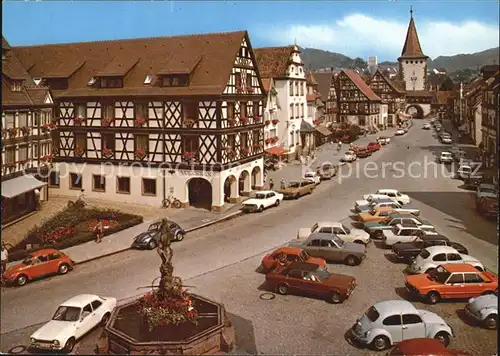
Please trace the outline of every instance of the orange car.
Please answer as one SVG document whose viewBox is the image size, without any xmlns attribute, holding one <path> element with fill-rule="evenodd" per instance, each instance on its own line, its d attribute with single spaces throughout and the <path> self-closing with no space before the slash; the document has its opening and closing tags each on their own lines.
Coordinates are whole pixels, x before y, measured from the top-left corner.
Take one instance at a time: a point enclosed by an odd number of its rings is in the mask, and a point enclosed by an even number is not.
<svg viewBox="0 0 500 356">
<path fill-rule="evenodd" d="M 430 304 L 434 304 L 438 302 L 442 299 L 462 299 L 480 296 L 479 295 L 497 292 L 498 286 L 498 277 L 493 273 L 486 271 L 478 271 L 474 266 L 467 264 L 444 264 L 439 266 L 429 274 L 422 274 L 407 276 L 405 277 L 406 283 L 406 288 L 410 293 L 418 295 L 427 299 Z"/>
<path fill-rule="evenodd" d="M 326 261 L 323 259 L 309 256 L 305 251 L 299 248 L 293 247 L 282 247 L 277 249 L 272 253 L 265 256 L 262 261 L 262 266 L 263 270 L 267 273 L 273 270 L 277 267 L 287 265 L 293 262 L 305 262 L 312 263 L 318 265 L 322 267 L 326 267 Z"/>
<path fill-rule="evenodd" d="M 389 207 L 381 207 L 373 209 L 369 212 L 363 212 L 358 214 L 359 220 L 359 221 L 364 222 L 378 222 L 382 221 L 388 217 L 391 214 L 395 212 L 393 208 Z"/>
<path fill-rule="evenodd" d="M 69 257 L 62 252 L 54 249 L 44 249 L 32 253 L 20 263 L 7 269 L 3 275 L 3 279 L 8 283 L 14 283 L 19 286 L 23 286 L 29 281 L 53 274 L 66 274 L 68 271 L 73 269 L 74 263 Z"/>
<path fill-rule="evenodd" d="M 404 340 L 394 347 L 388 355 L 391 356 L 437 356 L 435 355 L 444 356 L 473 356 L 469 353 L 461 350 L 455 350 L 446 348 L 440 341 L 436 339 L 426 338 L 416 338 L 414 339 L 410 339 Z"/>
</svg>

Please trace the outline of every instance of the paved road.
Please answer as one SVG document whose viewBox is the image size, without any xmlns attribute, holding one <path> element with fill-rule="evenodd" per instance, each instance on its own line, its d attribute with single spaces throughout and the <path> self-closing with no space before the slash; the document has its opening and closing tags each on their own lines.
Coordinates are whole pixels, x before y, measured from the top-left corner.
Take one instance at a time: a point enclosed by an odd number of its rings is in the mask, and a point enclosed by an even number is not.
<svg viewBox="0 0 500 356">
<path fill-rule="evenodd" d="M 496 226 L 469 211 L 473 205 L 469 193 L 459 189 L 460 182 L 445 178 L 396 178 L 394 168 L 386 166 L 385 178 L 353 177 L 322 183 L 313 194 L 298 201 L 285 202 L 280 207 L 261 214 L 253 214 L 193 233 L 174 247 L 176 273 L 196 287 L 195 291 L 222 301 L 235 316 L 246 352 L 322 353 L 361 354 L 343 340 L 343 334 L 363 311 L 378 300 L 400 298 L 394 289 L 403 285 L 401 271 L 404 266 L 389 262 L 385 256 L 387 252 L 370 245 L 369 257 L 360 267 L 350 268 L 336 265 L 330 266 L 330 270 L 353 274 L 360 282 L 354 297 L 343 306 L 332 306 L 317 300 L 294 297 L 279 297 L 268 303 L 258 298 L 263 277 L 254 271 L 264 253 L 294 237 L 298 228 L 310 226 L 317 220 L 345 220 L 353 203 L 362 194 L 386 187 L 395 187 L 413 196 L 413 205 L 422 208 L 422 216 L 430 220 L 442 233 L 463 244 L 490 269 L 497 270 Z M 2 293 L 1 343 L 3 352 L 29 337 L 29 331 L 8 332 L 48 320 L 58 303 L 78 293 L 90 293 L 125 298 L 144 292 L 137 287 L 149 285 L 158 274 L 159 258 L 152 251 L 128 251 L 121 254 L 82 265 L 67 275 L 33 283 L 21 288 L 3 288 Z M 422 162 L 433 159 L 433 154 L 426 147 L 439 145 L 429 132 L 421 130 L 417 122 L 407 136 L 394 138 L 392 143 L 381 151 L 351 167 L 360 173 L 374 162 Z M 469 326 L 458 319 L 456 312 L 461 304 L 447 303 L 443 306 L 423 307 L 437 312 L 450 322 L 460 335 L 454 342 L 479 356 L 494 350 L 496 334 Z M 422 171 L 414 165 L 414 174 Z M 343 167 L 343 172 L 347 173 L 350 167 Z M 465 219 L 464 209 L 471 218 Z M 333 345 L 341 345 L 333 350 Z M 373 168 L 369 173 L 375 175 Z"/>
</svg>

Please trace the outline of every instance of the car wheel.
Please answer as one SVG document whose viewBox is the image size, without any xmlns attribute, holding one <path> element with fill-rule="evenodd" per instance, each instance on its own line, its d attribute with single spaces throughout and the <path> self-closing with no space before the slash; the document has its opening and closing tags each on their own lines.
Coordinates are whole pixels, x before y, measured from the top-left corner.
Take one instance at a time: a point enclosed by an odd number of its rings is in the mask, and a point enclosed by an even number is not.
<svg viewBox="0 0 500 356">
<path fill-rule="evenodd" d="M 23 286 L 27 283 L 28 279 L 26 275 L 25 275 L 22 274 L 17 277 L 16 282 L 18 286 Z"/>
<path fill-rule="evenodd" d="M 184 233 L 183 233 L 180 231 L 178 231 L 175 236 L 175 240 L 178 241 L 182 241 L 184 238 Z"/>
<path fill-rule="evenodd" d="M 71 337 L 66 343 L 63 350 L 66 353 L 70 353 L 72 352 L 75 345 L 75 341 L 74 337 Z"/>
<path fill-rule="evenodd" d="M 275 204 L 274 204 L 277 208 L 280 204 L 280 200 L 276 200 Z"/>
<path fill-rule="evenodd" d="M 101 320 L 100 324 L 101 326 L 105 326 L 109 320 L 110 318 L 110 313 L 105 313 L 107 314 L 104 314 Z"/>
<path fill-rule="evenodd" d="M 354 266 L 358 264 L 359 262 L 358 258 L 356 256 L 350 255 L 346 257 L 345 262 L 346 264 L 350 266 Z"/>
<path fill-rule="evenodd" d="M 446 347 L 449 345 L 450 341 L 450 336 L 448 333 L 444 332 L 440 332 L 435 335 L 434 339 L 438 340 L 440 342 Z"/>
<path fill-rule="evenodd" d="M 485 328 L 490 329 L 490 330 L 497 329 L 497 315 L 493 314 L 491 314 L 484 320 L 484 324 Z"/>
<path fill-rule="evenodd" d="M 263 212 L 264 208 L 265 207 L 261 206 L 258 208 L 258 212 Z"/>
<path fill-rule="evenodd" d="M 478 271 L 483 272 L 484 271 L 483 268 L 482 268 L 478 266 L 475 267 Z"/>
<path fill-rule="evenodd" d="M 430 304 L 435 304 L 439 302 L 441 298 L 439 294 L 440 293 L 434 292 L 429 292 L 427 295 L 427 299 Z"/>
<path fill-rule="evenodd" d="M 354 243 L 359 244 L 364 244 L 362 245 L 366 244 L 362 241 L 360 240 L 355 240 Z"/>
<path fill-rule="evenodd" d="M 155 240 L 151 240 L 148 244 L 148 249 L 153 250 L 151 249 L 155 249 L 157 246 L 157 244 Z"/>
<path fill-rule="evenodd" d="M 382 351 L 388 348 L 389 348 L 390 344 L 389 339 L 385 336 L 377 336 L 372 342 L 371 344 L 374 350 L 378 351 Z"/>
<path fill-rule="evenodd" d="M 66 274 L 69 270 L 69 265 L 65 263 L 63 263 L 59 266 L 58 270 L 58 274 L 62 275 Z"/>
<path fill-rule="evenodd" d="M 343 300 L 342 296 L 341 294 L 337 292 L 333 292 L 329 297 L 328 301 L 333 304 L 338 304 L 342 302 Z"/>
<path fill-rule="evenodd" d="M 277 289 L 278 293 L 282 295 L 286 295 L 288 292 L 288 287 L 284 284 L 280 284 Z"/>
<path fill-rule="evenodd" d="M 295 199 L 299 199 L 300 198 L 300 194 L 298 192 L 294 197 Z"/>
</svg>

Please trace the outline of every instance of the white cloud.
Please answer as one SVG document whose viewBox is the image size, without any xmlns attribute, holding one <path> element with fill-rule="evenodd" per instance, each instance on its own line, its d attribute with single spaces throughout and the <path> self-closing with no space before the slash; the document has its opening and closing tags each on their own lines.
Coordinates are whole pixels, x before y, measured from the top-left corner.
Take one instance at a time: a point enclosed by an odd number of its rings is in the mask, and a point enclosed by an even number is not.
<svg viewBox="0 0 500 356">
<path fill-rule="evenodd" d="M 405 39 L 408 23 L 376 18 L 361 14 L 351 14 L 332 24 L 311 25 L 303 24 L 296 24 L 281 28 L 275 26 L 266 28 L 262 27 L 256 31 L 256 35 L 277 45 L 287 45 L 292 43 L 296 40 L 298 45 L 305 47 L 319 48 L 345 54 L 351 57 L 367 55 L 366 53 L 377 53 L 385 57 L 394 59 L 399 56 Z M 472 53 L 499 46 L 499 27 L 474 21 L 470 21 L 459 23 L 428 21 L 416 19 L 417 30 L 424 53 L 432 58 L 442 55 L 454 55 L 460 53 Z"/>
</svg>

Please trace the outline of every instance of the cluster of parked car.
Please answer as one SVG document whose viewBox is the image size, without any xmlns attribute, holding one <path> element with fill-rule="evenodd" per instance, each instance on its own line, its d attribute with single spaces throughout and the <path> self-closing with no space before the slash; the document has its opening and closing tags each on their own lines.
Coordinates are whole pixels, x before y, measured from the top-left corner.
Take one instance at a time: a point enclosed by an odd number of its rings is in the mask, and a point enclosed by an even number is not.
<svg viewBox="0 0 500 356">
<path fill-rule="evenodd" d="M 381 149 L 382 146 L 390 143 L 391 139 L 388 137 L 384 137 L 380 136 L 382 137 L 378 137 L 376 141 L 369 142 L 366 146 L 360 146 L 351 144 L 349 150 L 345 152 L 344 156 L 339 160 L 342 162 L 351 163 L 357 160 L 357 158 L 366 158 L 370 156 L 375 152 Z"/>
</svg>

